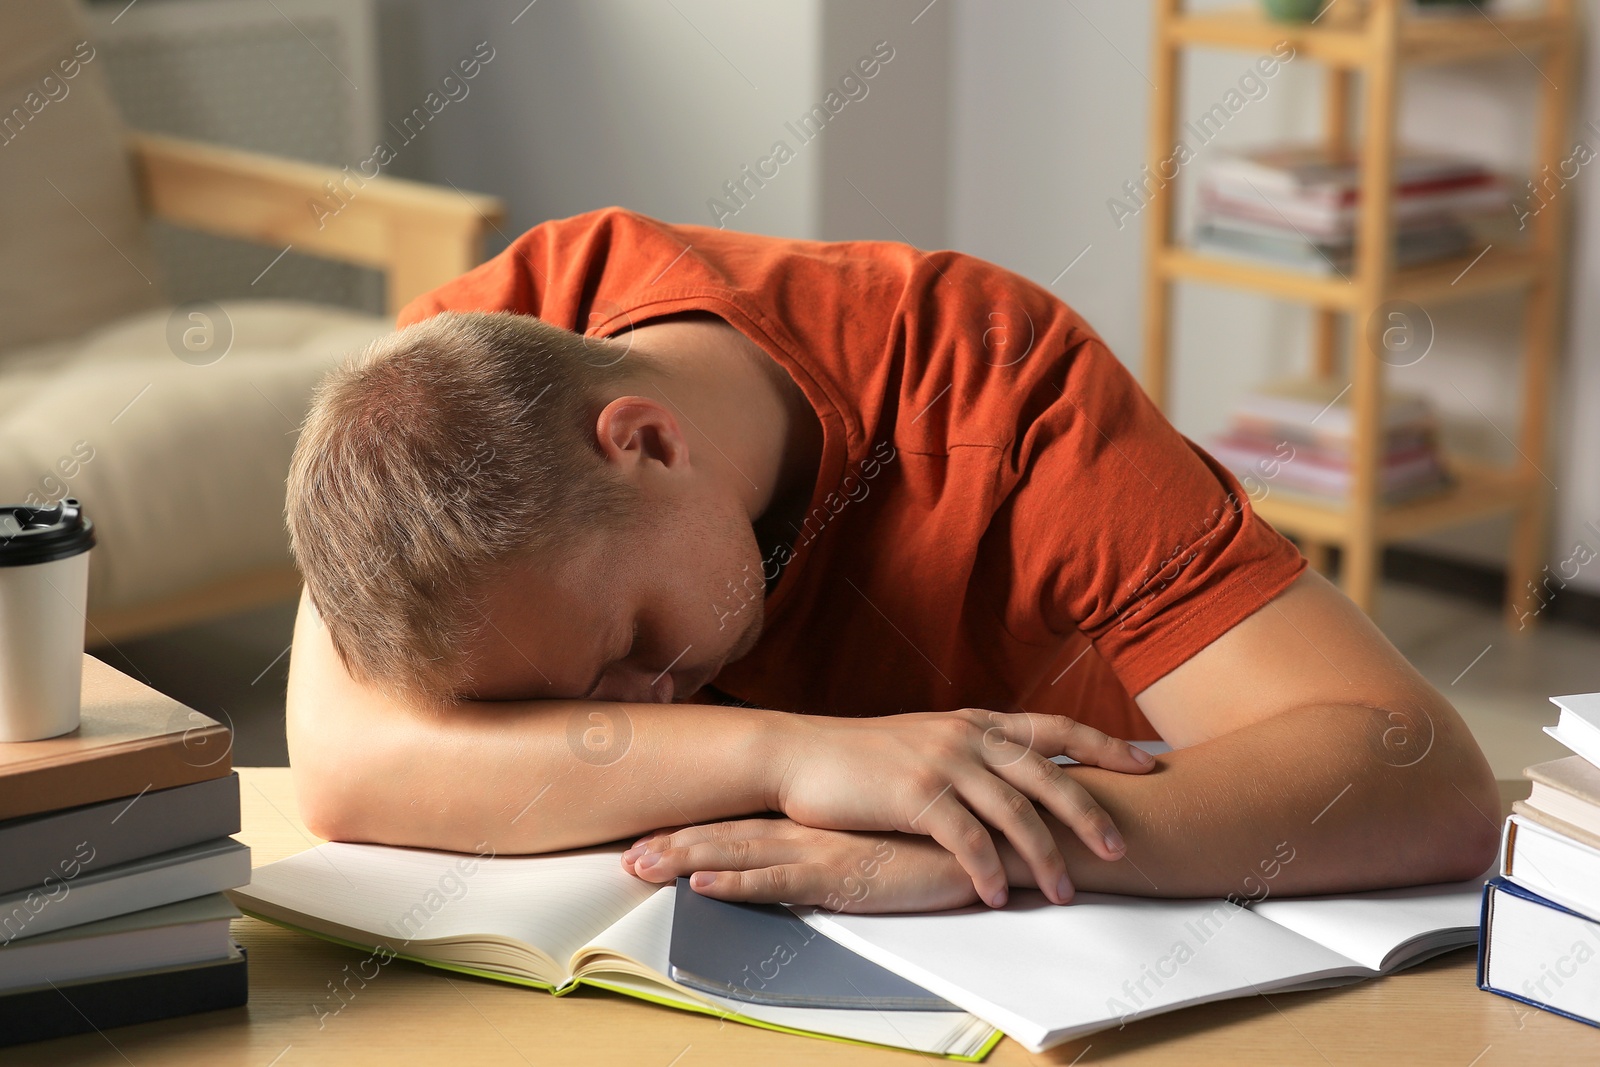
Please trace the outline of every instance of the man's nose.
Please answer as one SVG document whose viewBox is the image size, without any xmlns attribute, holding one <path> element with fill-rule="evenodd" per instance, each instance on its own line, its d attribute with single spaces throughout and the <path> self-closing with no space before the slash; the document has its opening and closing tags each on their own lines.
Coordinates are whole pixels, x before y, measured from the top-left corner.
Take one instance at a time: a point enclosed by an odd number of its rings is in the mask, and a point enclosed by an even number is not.
<svg viewBox="0 0 1600 1067">
<path fill-rule="evenodd" d="M 649 672 L 639 671 L 609 680 L 595 691 L 593 698 L 598 699 L 640 703 L 670 703 L 675 695 L 673 678 L 669 672 Z"/>
</svg>

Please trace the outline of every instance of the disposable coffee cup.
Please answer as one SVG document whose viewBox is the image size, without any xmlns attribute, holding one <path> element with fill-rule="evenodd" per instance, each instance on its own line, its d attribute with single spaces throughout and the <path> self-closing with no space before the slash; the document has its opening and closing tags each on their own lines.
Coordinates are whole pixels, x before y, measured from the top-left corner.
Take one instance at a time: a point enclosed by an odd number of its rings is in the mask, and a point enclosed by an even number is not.
<svg viewBox="0 0 1600 1067">
<path fill-rule="evenodd" d="M 57 736 L 75 730 L 79 725 L 89 553 L 95 542 L 93 525 L 83 514 L 78 501 L 70 496 L 54 506 L 0 505 L 0 742 L 22 742 Z"/>
</svg>

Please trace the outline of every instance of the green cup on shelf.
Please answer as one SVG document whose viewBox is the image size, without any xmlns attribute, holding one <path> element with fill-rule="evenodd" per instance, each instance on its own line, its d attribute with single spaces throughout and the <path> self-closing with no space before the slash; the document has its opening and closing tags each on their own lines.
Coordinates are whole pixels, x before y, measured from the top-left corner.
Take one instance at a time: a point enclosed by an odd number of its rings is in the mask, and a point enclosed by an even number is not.
<svg viewBox="0 0 1600 1067">
<path fill-rule="evenodd" d="M 1262 0 L 1263 7 L 1270 18 L 1280 21 L 1291 22 L 1307 22 L 1316 17 L 1326 4 L 1328 0 Z"/>
</svg>

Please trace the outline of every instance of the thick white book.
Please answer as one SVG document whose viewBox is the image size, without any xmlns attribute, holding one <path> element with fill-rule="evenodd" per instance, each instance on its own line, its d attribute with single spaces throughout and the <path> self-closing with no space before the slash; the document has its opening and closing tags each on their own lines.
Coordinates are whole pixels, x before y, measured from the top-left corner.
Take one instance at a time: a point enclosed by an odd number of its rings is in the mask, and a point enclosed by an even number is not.
<svg viewBox="0 0 1600 1067">
<path fill-rule="evenodd" d="M 1600 923 L 1535 893 L 1502 876 L 1493 880 L 1486 889 L 1483 911 L 1484 940 L 1479 962 L 1478 985 L 1483 989 L 1595 1026 L 1600 1026 L 1600 969 L 1592 965 L 1600 939 Z"/>
<path fill-rule="evenodd" d="M 853 915 L 809 909 L 801 917 L 825 935 L 988 1021 L 1031 1051 L 1039 1052 L 1073 1038 L 1158 1013 L 1231 997 L 1342 984 L 1383 974 L 1476 941 L 1484 877 L 1463 882 L 1331 897 L 1269 898 L 1243 906 L 1224 900 L 1169 900 L 1082 893 L 1068 906 L 1051 904 L 1037 891 L 1017 891 L 1005 909 L 971 908 L 926 915 Z"/>
<path fill-rule="evenodd" d="M 1600 692 L 1553 697 L 1549 699 L 1562 710 L 1556 725 L 1544 727 L 1544 732 L 1593 765 L 1600 767 Z"/>
<path fill-rule="evenodd" d="M 1522 814 L 1514 814 L 1507 819 L 1503 831 L 1499 874 L 1548 899 L 1592 918 L 1600 918 L 1600 847 Z"/>
</svg>

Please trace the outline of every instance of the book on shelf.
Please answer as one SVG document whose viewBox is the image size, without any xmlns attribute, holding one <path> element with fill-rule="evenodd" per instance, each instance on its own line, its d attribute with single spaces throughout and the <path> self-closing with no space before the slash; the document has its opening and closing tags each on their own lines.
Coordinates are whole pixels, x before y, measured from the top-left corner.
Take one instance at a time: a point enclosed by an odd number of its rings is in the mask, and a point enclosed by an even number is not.
<svg viewBox="0 0 1600 1067">
<path fill-rule="evenodd" d="M 1268 382 L 1249 391 L 1236 404 L 1234 414 L 1236 418 L 1257 420 L 1258 424 L 1279 428 L 1301 436 L 1295 439 L 1349 440 L 1354 434 L 1354 410 L 1350 391 L 1338 382 L 1313 378 L 1291 377 Z M 1380 425 L 1390 432 L 1432 427 L 1434 419 L 1433 408 L 1427 397 L 1418 393 L 1392 390 L 1385 393 L 1380 409 Z"/>
<path fill-rule="evenodd" d="M 1278 145 L 1215 158 L 1200 175 L 1193 245 L 1211 253 L 1279 265 L 1320 275 L 1348 275 L 1356 265 L 1356 238 L 1361 215 L 1360 156 L 1354 151 L 1335 152 L 1323 145 Z M 1392 216 L 1396 267 L 1409 267 L 1467 254 L 1483 241 L 1504 234 L 1512 198 L 1507 180 L 1483 165 L 1458 157 L 1418 151 L 1402 151 L 1396 156 Z"/>
<path fill-rule="evenodd" d="M 64 809 L 225 776 L 231 771 L 231 732 L 220 724 L 85 654 L 83 664 L 80 728 L 65 735 L 37 741 L 0 745 L 0 820 Z"/>
<path fill-rule="evenodd" d="M 218 960 L 186 965 L 132 971 L 69 983 L 45 983 L 0 994 L 0 1046 L 9 1046 L 244 1005 L 248 999 L 247 952 L 231 941 L 226 955 Z"/>
<path fill-rule="evenodd" d="M 1237 257 L 1254 262 L 1269 262 L 1309 273 L 1348 277 L 1356 268 L 1354 239 L 1322 241 L 1300 233 L 1262 232 L 1265 228 L 1215 216 L 1201 223 L 1196 229 L 1193 244 L 1199 250 L 1226 257 Z M 1471 229 L 1453 221 L 1449 224 L 1402 232 L 1397 236 L 1395 265 L 1400 268 L 1418 266 L 1440 259 L 1463 254 L 1474 246 L 1475 239 Z"/>
<path fill-rule="evenodd" d="M 1035 1053 L 1078 1037 L 1163 1012 L 1227 998 L 1342 984 L 1389 973 L 1475 941 L 1483 878 L 1463 882 L 1330 897 L 1266 898 L 1257 901 L 1150 899 L 1081 892 L 1069 906 L 1055 906 L 1034 890 L 1018 891 L 1004 909 L 972 908 L 927 915 L 864 915 L 806 911 L 801 916 L 824 934 L 992 1023 Z"/>
<path fill-rule="evenodd" d="M 690 988 L 670 979 L 669 957 L 676 888 L 636 880 L 621 867 L 621 849 L 595 848 L 542 856 L 480 856 L 370 845 L 328 843 L 254 870 L 251 883 L 228 894 L 245 914 L 341 943 L 442 968 L 563 994 L 587 986 L 769 1029 L 938 1054 L 955 1059 L 980 1060 L 1000 1037 L 993 1027 L 965 1011 L 876 1010 L 782 1007 L 737 1000 Z"/>
<path fill-rule="evenodd" d="M 1219 189 L 1203 179 L 1199 200 L 1202 217 L 1250 222 L 1289 237 L 1297 236 L 1333 242 L 1353 241 L 1359 221 L 1358 206 L 1328 207 L 1295 200 L 1256 196 L 1252 193 Z M 1398 235 L 1403 237 L 1408 230 L 1424 231 L 1439 227 L 1445 219 L 1460 227 L 1464 218 L 1506 210 L 1513 199 L 1506 184 L 1497 183 L 1468 190 L 1397 199 L 1392 207 Z"/>
<path fill-rule="evenodd" d="M 1343 206 L 1355 203 L 1360 193 L 1360 155 L 1357 151 L 1333 152 L 1323 143 L 1309 142 L 1272 145 L 1216 158 L 1206 172 L 1218 184 L 1255 190 L 1281 198 L 1296 197 Z M 1395 154 L 1394 175 L 1396 194 L 1402 196 L 1485 184 L 1489 172 L 1481 165 L 1456 155 L 1405 149 Z"/>
<path fill-rule="evenodd" d="M 1347 387 L 1331 381 L 1295 378 L 1268 383 L 1242 396 L 1231 413 L 1228 430 L 1207 442 L 1208 452 L 1235 473 L 1252 493 L 1263 486 L 1313 498 L 1340 499 L 1347 497 L 1354 485 L 1354 414 Z M 1437 446 L 1436 421 L 1431 404 L 1420 394 L 1392 392 L 1384 397 L 1380 414 L 1382 441 L 1379 466 L 1379 496 L 1387 503 L 1399 503 L 1448 488 L 1454 482 Z"/>
<path fill-rule="evenodd" d="M 1255 436 L 1229 435 L 1213 440 L 1208 448 L 1216 458 L 1242 477 L 1253 476 L 1277 488 L 1313 496 L 1342 498 L 1351 492 L 1355 473 L 1347 457 L 1323 453 L 1311 446 L 1297 446 L 1283 452 L 1279 444 L 1268 444 Z M 1389 453 L 1383 457 L 1379 475 L 1381 497 L 1387 502 L 1398 502 L 1447 487 L 1452 482 L 1433 448 L 1419 448 Z"/>
</svg>

